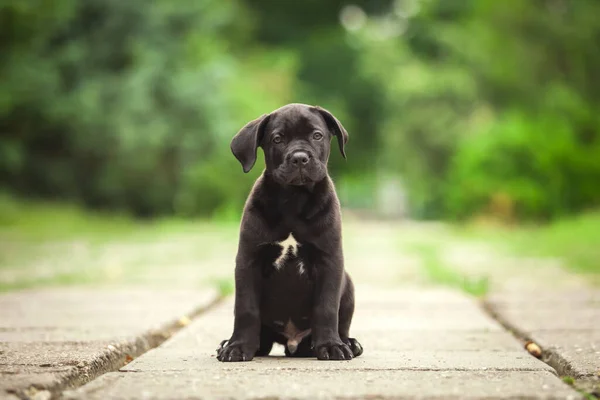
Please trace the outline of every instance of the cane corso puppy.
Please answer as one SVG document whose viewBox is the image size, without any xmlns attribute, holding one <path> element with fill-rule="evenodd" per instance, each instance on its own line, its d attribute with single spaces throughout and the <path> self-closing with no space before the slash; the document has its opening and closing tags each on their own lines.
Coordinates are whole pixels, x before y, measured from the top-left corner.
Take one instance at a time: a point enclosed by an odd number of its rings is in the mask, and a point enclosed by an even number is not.
<svg viewBox="0 0 600 400">
<path fill-rule="evenodd" d="M 299 104 L 289 104 L 248 123 L 236 134 L 231 143 L 231 150 L 247 174 L 257 160 L 257 148 L 262 147 L 265 158 L 266 168 L 255 184 L 245 205 L 241 224 L 235 272 L 235 297 L 233 334 L 229 340 L 223 340 L 217 351 L 218 361 L 250 361 L 255 356 L 269 355 L 274 342 L 285 345 L 285 355 L 293 357 L 316 357 L 321 360 L 349 360 L 362 354 L 363 348 L 357 340 L 348 336 L 354 309 L 354 287 L 349 275 L 345 272 L 342 248 L 340 204 L 327 170 L 331 139 L 335 137 L 343 158 L 348 135 L 340 122 L 329 112 L 323 108 Z"/>
</svg>

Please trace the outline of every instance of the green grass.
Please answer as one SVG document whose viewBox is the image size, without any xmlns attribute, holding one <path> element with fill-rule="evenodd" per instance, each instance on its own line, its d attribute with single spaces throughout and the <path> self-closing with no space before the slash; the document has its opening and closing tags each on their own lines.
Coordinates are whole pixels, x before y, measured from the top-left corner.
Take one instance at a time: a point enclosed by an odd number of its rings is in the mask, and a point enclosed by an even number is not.
<svg viewBox="0 0 600 400">
<path fill-rule="evenodd" d="M 14 199 L 7 196 L 0 196 L 0 235 L 32 241 L 39 240 L 43 241 L 48 239 L 57 240 L 69 239 L 83 235 L 87 238 L 94 239 L 100 239 L 104 237 L 113 237 L 120 234 L 129 234 L 141 227 L 128 217 L 113 214 L 95 213 L 87 212 L 73 205 L 57 203 L 44 203 Z"/>
<path fill-rule="evenodd" d="M 167 283 L 175 274 L 201 285 L 213 285 L 223 296 L 233 293 L 233 264 L 239 225 L 238 218 L 223 218 L 220 222 L 170 218 L 141 222 L 127 216 L 86 211 L 74 205 L 19 201 L 0 194 L 0 291 L 39 286 L 104 283 L 135 283 L 160 280 L 163 273 Z M 419 236 L 418 231 L 402 234 L 398 246 L 416 255 L 421 261 L 424 275 L 431 281 L 453 287 L 477 296 L 482 296 L 489 290 L 486 277 L 466 275 L 445 262 L 443 251 L 455 241 L 484 241 L 520 256 L 555 257 L 561 259 L 568 268 L 600 279 L 600 210 L 543 226 L 497 227 L 457 227 L 439 232 L 426 229 Z"/>
<path fill-rule="evenodd" d="M 572 271 L 596 277 L 600 276 L 600 211 L 593 211 L 565 219 L 556 221 L 547 225 L 534 226 L 500 227 L 487 228 L 481 227 L 468 227 L 465 232 L 468 237 L 486 240 L 498 244 L 516 255 L 539 257 L 550 257 L 562 260 L 565 266 Z"/>
<path fill-rule="evenodd" d="M 89 211 L 72 204 L 19 200 L 0 194 L 0 238 L 8 236 L 29 241 L 66 240 L 78 238 L 95 241 L 112 240 L 125 236 L 137 235 L 151 238 L 161 234 L 179 233 L 196 230 L 201 225 L 218 225 L 226 229 L 239 226 L 239 218 L 217 218 L 218 224 L 206 221 L 171 217 L 154 219 L 149 221 L 136 220 L 127 215 L 107 212 Z"/>
<path fill-rule="evenodd" d="M 187 283 L 202 285 L 215 285 L 221 293 L 227 294 L 231 292 L 231 285 L 219 279 L 230 272 L 223 265 L 229 260 L 221 255 L 234 251 L 239 221 L 216 222 L 201 220 L 166 218 L 149 221 L 139 221 L 127 216 L 114 214 L 87 211 L 76 206 L 58 203 L 23 201 L 0 195 L 0 291 L 45 286 L 83 284 L 135 284 L 141 282 L 168 284 L 180 276 L 179 281 L 189 279 Z"/>
<path fill-rule="evenodd" d="M 562 381 L 566 384 L 573 387 L 576 390 L 587 400 L 598 400 L 598 398 L 595 394 L 587 392 L 587 391 L 580 388 L 580 381 L 578 385 L 578 382 L 573 377 L 569 376 L 562 376 Z"/>
<path fill-rule="evenodd" d="M 471 278 L 456 271 L 444 263 L 440 254 L 440 246 L 434 242 L 429 243 L 423 242 L 413 244 L 407 247 L 407 251 L 411 252 L 420 258 L 424 272 L 428 279 L 432 282 L 455 288 L 477 297 L 485 296 L 488 291 L 488 282 L 487 278 Z"/>
<path fill-rule="evenodd" d="M 214 285 L 218 289 L 220 297 L 226 297 L 234 294 L 235 289 L 235 285 L 233 279 L 231 278 L 221 278 L 223 279 L 219 279 L 215 280 Z"/>
<path fill-rule="evenodd" d="M 102 278 L 96 274 L 92 274 L 81 272 L 74 272 L 72 273 L 60 273 L 44 278 L 40 278 L 22 279 L 15 282 L 4 282 L 0 281 L 0 292 L 13 290 L 26 289 L 36 287 L 41 287 L 62 286 L 78 284 L 91 284 L 99 282 Z"/>
</svg>

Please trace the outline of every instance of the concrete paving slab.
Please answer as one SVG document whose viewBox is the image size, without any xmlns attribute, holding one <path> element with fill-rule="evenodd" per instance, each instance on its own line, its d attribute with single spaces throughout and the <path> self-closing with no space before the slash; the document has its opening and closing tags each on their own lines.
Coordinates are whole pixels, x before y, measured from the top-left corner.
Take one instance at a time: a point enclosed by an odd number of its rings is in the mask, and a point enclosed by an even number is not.
<svg viewBox="0 0 600 400">
<path fill-rule="evenodd" d="M 41 392 L 55 393 L 69 386 L 82 384 L 109 370 L 119 368 L 139 355 L 161 343 L 195 316 L 199 310 L 215 301 L 218 295 L 214 290 L 197 291 L 185 290 L 161 290 L 134 288 L 109 289 L 79 288 L 55 288 L 6 293 L 0 296 L 0 396 L 14 394 L 24 397 L 32 397 L 25 393 L 33 387 L 39 389 L 35 396 L 46 396 Z"/>
<path fill-rule="evenodd" d="M 6 368 L 4 371 L 0 372 L 0 399 L 11 394 L 17 393 L 21 388 L 25 390 L 30 387 L 36 385 L 42 385 L 39 387 L 50 387 L 59 383 L 61 375 L 68 373 L 69 368 L 65 367 L 59 368 L 50 368 L 46 370 L 35 367 L 26 368 L 20 367 L 18 368 Z"/>
<path fill-rule="evenodd" d="M 397 350 L 414 350 L 418 349 L 437 350 L 458 350 L 471 351 L 475 350 L 498 351 L 503 351 L 520 350 L 521 346 L 513 338 L 508 336 L 502 331 L 483 331 L 479 330 L 467 331 L 445 331 L 441 335 L 439 331 L 431 330 L 427 331 L 421 330 L 408 330 L 390 331 L 378 329 L 373 329 L 369 330 L 361 326 L 357 326 L 352 331 L 353 336 L 360 338 L 362 342 L 366 343 L 375 342 L 380 346 L 386 348 L 393 348 Z"/>
<path fill-rule="evenodd" d="M 563 375 L 569 375 L 580 378 L 589 377 L 597 377 L 600 370 L 600 315 L 600 289 L 581 288 L 578 292 L 555 292 L 529 298 L 525 295 L 514 296 L 508 293 L 497 293 L 486 301 L 487 306 L 503 323 L 524 338 L 533 340 L 543 348 L 546 359 Z M 530 306 L 537 303 L 541 304 L 538 308 Z"/>
<path fill-rule="evenodd" d="M 465 307 L 473 307 L 474 305 L 471 298 L 453 289 L 442 287 L 405 286 L 393 288 L 387 288 L 383 289 L 379 286 L 356 284 L 356 300 L 361 306 L 372 305 L 379 309 L 390 308 L 394 309 L 405 308 L 416 308 L 421 309 L 430 306 L 434 306 L 438 308 L 445 305 L 452 307 L 462 306 Z"/>
<path fill-rule="evenodd" d="M 3 294 L 0 299 L 0 323 L 3 330 L 31 330 L 86 327 L 91 330 L 100 327 L 124 327 L 131 332 L 131 328 L 142 326 L 146 329 L 153 326 L 159 326 L 165 318 L 169 319 L 174 317 L 173 313 L 183 314 L 189 312 L 190 304 L 202 304 L 205 300 L 198 297 L 215 296 L 214 291 L 168 290 L 158 291 L 169 299 L 164 302 L 162 297 L 156 296 L 157 291 L 139 288 L 125 289 L 62 288 L 60 289 L 50 289 L 28 290 Z"/>
<path fill-rule="evenodd" d="M 364 344 L 365 354 L 350 361 L 319 361 L 313 358 L 297 359 L 281 357 L 281 347 L 277 348 L 270 357 L 262 357 L 246 363 L 220 363 L 215 358 L 217 344 L 231 334 L 233 319 L 233 305 L 231 299 L 203 315 L 162 345 L 133 361 L 119 371 L 110 373 L 78 389 L 65 393 L 66 398 L 90 399 L 111 398 L 123 399 L 150 398 L 411 398 L 419 397 L 437 398 L 578 398 L 578 394 L 560 380 L 549 366 L 529 355 L 509 333 L 501 331 L 491 319 L 467 297 L 453 292 L 419 290 L 413 299 L 401 291 L 380 290 L 372 297 L 362 295 L 357 305 L 357 315 L 353 325 L 366 336 L 356 336 Z M 403 337 L 409 339 L 415 347 L 400 349 L 389 344 Z M 395 301 L 412 306 L 377 310 L 382 298 L 388 306 Z M 386 324 L 374 325 L 372 315 L 380 311 L 387 316 Z M 440 344 L 431 348 L 418 340 L 440 337 Z M 430 310 L 429 319 L 422 315 L 421 310 Z M 464 323 L 451 324 L 445 321 L 458 319 Z M 473 338 L 478 338 L 479 345 L 473 346 Z M 420 336 L 424 331 L 430 336 Z M 438 312 L 441 308 L 449 313 Z M 411 319 L 422 321 L 415 324 Z"/>
<path fill-rule="evenodd" d="M 42 327 L 33 327 L 8 328 L 0 328 L 0 342 L 7 343 L 14 342 L 27 343 L 31 344 L 41 342 L 85 342 L 119 340 L 124 340 L 130 337 L 132 332 L 132 328 L 123 326 L 111 326 L 110 329 L 103 329 L 96 326 L 87 328 L 83 326 L 57 327 L 46 326 Z"/>
<path fill-rule="evenodd" d="M 587 285 L 589 277 L 573 273 L 565 268 L 564 261 L 556 258 L 542 257 L 529 257 L 511 254 L 510 249 L 502 249 L 496 246 L 498 243 L 471 240 L 465 241 L 457 238 L 448 237 L 442 248 L 441 257 L 445 265 L 464 276 L 472 278 L 485 278 L 493 290 L 518 294 L 538 291 L 539 289 L 554 290 L 569 290 L 576 291 Z"/>
<path fill-rule="evenodd" d="M 544 308 L 536 309 L 513 307 L 503 307 L 495 307 L 507 321 L 518 321 L 519 330 L 525 332 L 554 331 L 564 331 L 568 330 L 579 331 L 594 331 L 599 328 L 600 322 L 600 308 L 595 309 L 583 308 L 570 308 L 566 310 Z"/>
<path fill-rule="evenodd" d="M 102 352 L 112 342 L 108 341 L 103 341 L 97 342 L 92 341 L 88 342 L 35 342 L 26 344 L 27 351 L 24 351 L 24 342 L 0 342 L 0 371 L 4 370 L 5 366 L 39 366 L 43 368 L 58 366 L 72 365 L 75 360 L 82 359 L 91 354 L 97 354 Z"/>
<path fill-rule="evenodd" d="M 463 310 L 452 308 L 452 312 L 433 312 L 427 315 L 417 312 L 406 312 L 406 309 L 390 310 L 378 316 L 380 312 L 369 302 L 364 303 L 356 311 L 351 330 L 351 335 L 358 338 L 365 347 L 369 347 L 370 342 L 376 342 L 382 347 L 392 345 L 397 349 L 429 348 L 429 342 L 436 342 L 437 348 L 447 349 L 453 337 L 455 349 L 474 350 L 473 344 L 478 342 L 481 349 L 492 350 L 491 343 L 504 349 L 521 349 L 519 343 L 502 329 L 500 325 L 481 311 L 479 307 L 475 307 L 470 303 Z M 184 330 L 162 346 L 177 347 L 182 342 L 181 346 L 195 345 L 202 341 L 218 343 L 229 336 L 233 327 L 233 302 L 230 298 L 223 306 L 213 310 L 197 322 L 193 323 L 192 328 Z M 205 326 L 201 321 L 210 316 L 211 323 Z M 447 306 L 442 303 L 443 311 Z M 430 305 L 429 310 L 435 309 Z"/>
<path fill-rule="evenodd" d="M 449 351 L 445 350 L 431 351 L 420 349 L 413 351 L 380 350 L 374 343 L 372 350 L 353 360 L 333 363 L 319 361 L 313 358 L 305 359 L 294 359 L 286 357 L 261 357 L 250 363 L 233 363 L 224 367 L 229 371 L 242 373 L 246 371 L 275 371 L 283 369 L 322 371 L 339 370 L 440 370 L 485 370 L 528 371 L 542 371 L 555 372 L 552 368 L 530 356 L 525 351 L 501 352 L 477 351 Z M 224 366 L 214 358 L 207 349 L 193 349 L 185 348 L 166 351 L 156 349 L 151 351 L 121 369 L 128 372 L 147 371 L 208 370 L 217 372 L 223 370 Z"/>
<path fill-rule="evenodd" d="M 65 393 L 64 399 L 112 399 L 116 400 L 143 399 L 416 399 L 513 399 L 517 398 L 538 399 L 578 399 L 583 398 L 547 371 L 536 371 L 527 373 L 508 371 L 428 371 L 366 370 L 342 371 L 333 369 L 325 371 L 279 369 L 257 372 L 232 374 L 229 370 L 216 371 L 150 371 L 131 373 L 109 373 L 79 389 Z"/>
<path fill-rule="evenodd" d="M 421 260 L 408 252 L 404 251 L 399 244 L 398 226 L 394 224 L 376 222 L 370 223 L 364 220 L 354 221 L 348 220 L 344 211 L 343 239 L 344 249 L 345 267 L 356 282 L 373 284 L 379 286 L 385 285 L 392 286 L 404 285 L 408 282 L 413 283 L 422 281 Z"/>
<path fill-rule="evenodd" d="M 393 349 L 399 351 L 424 349 L 429 351 L 446 350 L 455 350 L 472 351 L 476 350 L 497 351 L 521 351 L 523 346 L 511 336 L 502 331 L 444 331 L 442 335 L 438 330 L 397 330 L 393 331 L 359 325 L 353 325 L 352 335 L 360 339 L 361 343 L 364 347 L 376 342 L 379 347 Z M 211 331 L 210 327 L 194 326 L 193 330 L 188 328 L 177 335 L 177 341 L 168 340 L 161 347 L 168 347 L 185 346 L 189 348 L 197 347 L 208 338 L 218 339 L 218 335 Z M 178 344 L 185 340 L 185 344 Z"/>
<path fill-rule="evenodd" d="M 412 301 L 409 306 L 403 306 L 410 301 L 403 301 L 404 296 L 395 297 L 395 290 L 386 296 L 389 300 L 383 309 L 378 301 L 374 301 L 363 297 L 364 300 L 356 300 L 360 306 L 356 310 L 353 320 L 351 333 L 366 326 L 370 330 L 376 327 L 378 330 L 399 332 L 406 331 L 427 331 L 433 334 L 439 331 L 450 332 L 470 331 L 493 332 L 500 332 L 504 329 L 492 318 L 481 310 L 475 301 L 464 296 L 462 302 L 453 302 L 454 294 L 446 301 L 443 295 L 444 291 L 437 292 L 434 288 L 433 292 L 440 296 L 436 302 L 434 296 L 423 296 L 424 303 L 419 306 L 419 298 Z M 222 324 L 231 327 L 233 322 L 233 311 L 232 306 L 228 309 L 224 308 L 220 316 L 214 315 L 213 318 L 219 318 Z M 396 302 L 403 305 L 395 308 Z"/>
<path fill-rule="evenodd" d="M 422 313 L 400 313 L 397 315 L 357 315 L 355 319 L 356 323 L 365 326 L 372 326 L 380 328 L 378 329 L 401 331 L 413 331 L 417 330 L 424 331 L 471 331 L 475 330 L 484 332 L 487 331 L 502 331 L 502 328 L 491 319 L 486 316 L 480 315 L 473 315 L 471 319 L 468 314 L 464 314 L 459 311 L 445 313 L 440 311 L 426 315 Z M 431 321 L 437 322 L 433 325 Z"/>
<path fill-rule="evenodd" d="M 583 369 L 580 373 L 593 376 L 600 378 L 600 330 L 594 331 L 586 331 L 580 332 L 566 331 L 539 332 L 536 336 L 538 343 L 542 348 L 550 350 L 561 355 L 564 360 L 571 365 L 588 365 L 590 368 Z"/>
</svg>

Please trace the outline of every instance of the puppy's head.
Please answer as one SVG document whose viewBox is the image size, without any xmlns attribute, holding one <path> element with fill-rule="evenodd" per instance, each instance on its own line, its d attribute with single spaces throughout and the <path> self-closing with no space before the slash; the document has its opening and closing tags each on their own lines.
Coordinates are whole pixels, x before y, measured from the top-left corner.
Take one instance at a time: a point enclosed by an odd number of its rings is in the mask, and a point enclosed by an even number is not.
<svg viewBox="0 0 600 400">
<path fill-rule="evenodd" d="M 348 134 L 340 122 L 328 111 L 322 108 L 299 104 L 290 104 L 285 106 L 248 123 L 238 132 L 231 142 L 231 149 L 234 155 L 238 159 L 247 174 L 256 162 L 258 146 L 262 147 L 265 155 L 266 169 L 279 184 L 304 185 L 322 180 L 327 175 L 327 163 L 330 152 L 331 139 L 336 136 L 341 155 L 346 158 L 344 147 L 348 139 Z"/>
</svg>

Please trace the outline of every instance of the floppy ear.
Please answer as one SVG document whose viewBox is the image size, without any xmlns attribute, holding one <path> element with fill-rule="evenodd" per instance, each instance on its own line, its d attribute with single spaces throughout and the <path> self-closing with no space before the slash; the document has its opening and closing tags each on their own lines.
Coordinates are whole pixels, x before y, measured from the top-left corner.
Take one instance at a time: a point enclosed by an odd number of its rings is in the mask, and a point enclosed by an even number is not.
<svg viewBox="0 0 600 400">
<path fill-rule="evenodd" d="M 233 154 L 241 164 L 245 173 L 248 173 L 252 168 L 256 161 L 257 155 L 257 149 L 262 139 L 264 131 L 264 128 L 269 120 L 270 114 L 266 114 L 248 123 L 233 137 L 230 147 Z"/>
<path fill-rule="evenodd" d="M 329 129 L 334 133 L 337 138 L 338 143 L 341 154 L 346 159 L 345 149 L 345 145 L 348 141 L 348 133 L 340 122 L 328 111 L 318 106 L 314 107 L 322 116 L 326 122 Z"/>
</svg>

